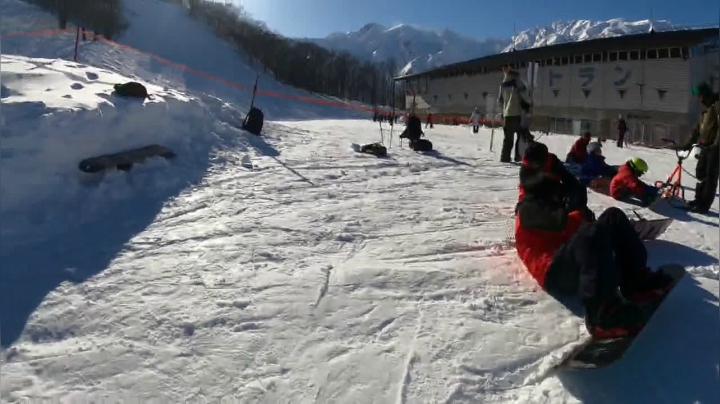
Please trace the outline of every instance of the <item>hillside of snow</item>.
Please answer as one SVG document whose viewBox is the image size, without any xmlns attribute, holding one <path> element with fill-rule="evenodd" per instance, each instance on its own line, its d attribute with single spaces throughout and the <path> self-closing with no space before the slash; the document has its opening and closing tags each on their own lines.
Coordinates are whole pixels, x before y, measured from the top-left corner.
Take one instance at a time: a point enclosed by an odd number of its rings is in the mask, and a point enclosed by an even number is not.
<svg viewBox="0 0 720 404">
<path fill-rule="evenodd" d="M 590 192 L 590 206 L 597 214 L 611 205 L 650 218 L 668 216 L 676 219 L 661 239 L 646 243 L 653 268 L 670 261 L 686 265 L 690 274 L 677 286 L 634 347 L 615 365 L 597 371 L 555 372 L 550 369 L 587 335 L 573 302 L 559 302 L 540 290 L 517 258 L 513 245 L 513 215 L 517 198 L 518 166 L 498 163 L 499 134 L 484 128 L 476 135 L 466 126 L 438 126 L 425 132 L 438 152 L 419 154 L 398 143 L 398 130 L 365 119 L 351 120 L 346 110 L 276 97 L 259 97 L 261 108 L 273 114 L 259 138 L 236 128 L 247 108 L 245 90 L 234 90 L 143 54 L 104 42 L 82 44 L 80 62 L 71 62 L 73 35 L 3 38 L 0 77 L 0 395 L 7 404 L 43 400 L 67 402 L 122 402 L 385 403 L 718 403 L 720 357 L 718 200 L 709 215 L 690 214 L 660 203 L 652 212 Z M 158 142 L 176 151 L 176 160 L 150 159 L 129 171 L 82 176 L 76 167 L 82 157 Z M 664 179 L 676 163 L 672 151 L 633 147 L 618 149 L 608 142 L 604 153 L 614 165 L 636 155 L 650 163 L 646 180 Z M 48 16 L 13 0 L 0 0 L 2 34 L 29 29 L 28 20 L 40 25 Z M 146 84 L 154 99 L 130 100 L 112 95 L 112 84 L 133 79 Z M 390 155 L 382 159 L 352 152 L 349 144 L 377 142 L 384 136 Z M 563 156 L 575 139 L 566 135 L 540 136 L 553 152 Z M 193 66 L 212 68 L 211 56 Z M 684 165 L 692 173 L 696 161 L 689 158 Z M 692 190 L 693 177 L 686 175 L 683 183 Z M 221 46 L 209 41 L 205 47 L 216 50 Z"/>
<path fill-rule="evenodd" d="M 358 31 L 343 33 L 333 33 L 324 38 L 305 39 L 330 49 L 347 51 L 363 60 L 383 61 L 393 59 L 397 62 L 400 74 L 416 73 L 445 65 L 508 51 L 515 49 L 525 49 L 563 43 L 615 36 L 649 32 L 651 26 L 656 32 L 682 28 L 667 21 L 629 21 L 622 19 L 613 19 L 608 21 L 579 20 L 566 22 L 555 22 L 544 27 L 538 27 L 522 31 L 510 39 L 489 38 L 480 40 L 464 37 L 448 29 L 440 31 L 426 29 L 404 24 L 390 28 L 374 23 L 368 24 Z"/>
<path fill-rule="evenodd" d="M 353 153 L 348 145 L 379 140 L 378 124 L 368 120 L 269 121 L 262 138 L 250 137 L 223 121 L 215 106 L 171 88 L 150 87 L 158 99 L 140 103 L 113 97 L 101 83 L 122 78 L 104 69 L 71 62 L 3 55 L 2 62 L 1 201 L 0 270 L 0 394 L 9 404 L 29 398 L 81 402 L 114 400 L 174 402 L 231 399 L 241 402 L 454 403 L 717 402 L 720 320 L 718 316 L 718 204 L 709 215 L 688 214 L 661 204 L 656 211 L 639 209 L 591 192 L 590 207 L 599 213 L 610 205 L 651 218 L 669 215 L 677 219 L 660 240 L 647 243 L 652 267 L 672 261 L 687 265 L 689 273 L 660 310 L 641 341 L 618 364 L 598 371 L 554 372 L 549 369 L 587 335 L 581 318 L 573 314 L 575 305 L 560 303 L 539 290 L 515 255 L 512 238 L 518 167 L 498 162 L 498 152 L 490 152 L 491 131 L 439 125 L 426 132 L 439 152 L 421 155 L 399 144 L 395 130 L 388 159 Z M 126 173 L 110 172 L 102 178 L 77 177 L 76 162 L 83 154 L 137 141 L 137 132 L 147 141 L 163 141 L 179 152 L 177 161 L 153 160 Z M 650 163 L 648 178 L 663 178 L 674 166 L 671 151 L 607 146 L 606 154 L 613 164 L 638 155 Z M 563 154 L 575 139 L 553 134 L 542 138 L 556 154 Z"/>
<path fill-rule="evenodd" d="M 246 58 L 232 45 L 216 36 L 212 28 L 189 17 L 186 8 L 160 0 L 122 0 L 130 27 L 115 41 L 145 53 L 99 41 L 80 42 L 78 61 L 162 86 L 168 85 L 178 89 L 222 99 L 229 109 L 234 109 L 241 120 L 249 106 L 255 77 L 260 74 L 256 104 L 265 114 L 266 119 L 296 119 L 353 118 L 369 116 L 367 112 L 357 109 L 327 107 L 328 98 L 279 83 L 273 78 L 248 66 Z M 59 36 L 3 37 L 2 53 L 44 58 L 73 59 L 75 34 L 57 35 Z M 0 34 L 57 28 L 56 18 L 21 0 L 0 0 L 2 10 Z M 320 104 L 297 102 L 296 97 L 310 98 Z M 233 82 L 243 87 L 238 89 Z"/>
</svg>

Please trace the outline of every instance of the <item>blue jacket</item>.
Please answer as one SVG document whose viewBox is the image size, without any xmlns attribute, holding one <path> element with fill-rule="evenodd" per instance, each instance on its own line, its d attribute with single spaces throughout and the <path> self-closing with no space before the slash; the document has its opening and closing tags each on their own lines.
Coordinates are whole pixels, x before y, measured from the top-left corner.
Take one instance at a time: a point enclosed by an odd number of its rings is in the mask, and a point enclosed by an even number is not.
<svg viewBox="0 0 720 404">
<path fill-rule="evenodd" d="M 588 154 L 582 166 L 579 178 L 582 183 L 587 186 L 593 180 L 599 177 L 612 177 L 617 174 L 617 167 L 608 165 L 605 161 L 605 157 L 591 154 Z"/>
</svg>

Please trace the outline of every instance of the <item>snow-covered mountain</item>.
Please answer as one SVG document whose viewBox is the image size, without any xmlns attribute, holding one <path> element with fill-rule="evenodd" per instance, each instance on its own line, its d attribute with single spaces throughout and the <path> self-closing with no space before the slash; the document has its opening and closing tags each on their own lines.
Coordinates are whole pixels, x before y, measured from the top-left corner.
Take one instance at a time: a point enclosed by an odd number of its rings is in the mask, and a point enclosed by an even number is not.
<svg viewBox="0 0 720 404">
<path fill-rule="evenodd" d="M 526 30 L 509 39 L 489 38 L 480 40 L 464 37 L 448 29 L 440 31 L 421 28 L 404 24 L 390 28 L 374 23 L 367 24 L 358 31 L 343 33 L 333 33 L 324 38 L 306 39 L 327 48 L 337 50 L 345 50 L 364 60 L 382 61 L 395 59 L 400 74 L 407 74 L 492 54 L 509 51 L 513 49 L 524 49 L 555 44 L 599 38 L 648 32 L 651 27 L 656 31 L 664 31 L 680 28 L 665 20 L 655 21 L 646 20 L 636 21 L 627 21 L 623 19 L 613 19 L 606 21 L 576 20 L 568 22 L 558 21 L 543 27 L 538 27 Z"/>
</svg>

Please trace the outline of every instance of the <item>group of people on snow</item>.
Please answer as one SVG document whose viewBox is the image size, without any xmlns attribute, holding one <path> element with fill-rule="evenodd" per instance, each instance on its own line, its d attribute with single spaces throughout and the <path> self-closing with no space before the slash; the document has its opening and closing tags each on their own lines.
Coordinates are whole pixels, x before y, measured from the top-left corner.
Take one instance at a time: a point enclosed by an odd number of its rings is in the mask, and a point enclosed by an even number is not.
<svg viewBox="0 0 720 404">
<path fill-rule="evenodd" d="M 659 190 L 655 187 L 645 183 L 640 179 L 648 170 L 646 161 L 638 157 L 633 157 L 620 166 L 608 165 L 602 152 L 602 142 L 598 141 L 593 142 L 590 133 L 586 132 L 579 138 L 575 142 L 568 153 L 565 162 L 571 165 L 578 166 L 577 175 L 579 182 L 585 186 L 602 192 L 606 192 L 614 199 L 627 202 L 634 202 L 642 206 L 648 206 L 654 202 L 659 195 Z"/>
<path fill-rule="evenodd" d="M 651 187 L 638 179 L 648 170 L 647 162 L 639 158 L 633 158 L 618 167 L 605 164 L 600 142 L 592 142 L 589 134 L 585 134 L 574 144 L 568 158 L 581 159 L 582 169 L 578 178 L 542 143 L 531 141 L 524 154 L 519 174 L 519 198 L 516 206 L 515 235 L 517 253 L 535 280 L 548 292 L 554 295 L 579 295 L 584 306 L 586 326 L 591 334 L 600 338 L 616 337 L 636 334 L 648 320 L 640 304 L 660 298 L 670 290 L 673 279 L 660 271 L 653 271 L 647 266 L 648 252 L 626 214 L 617 207 L 608 208 L 598 218 L 588 207 L 586 182 L 597 175 L 611 177 L 611 194 L 619 196 L 624 192 L 650 194 Z M 706 83 L 695 87 L 693 92 L 707 109 L 702 115 L 687 142 L 677 148 L 688 151 L 692 145 L 698 143 L 702 146 L 696 170 L 698 181 L 695 198 L 689 205 L 696 212 L 706 212 L 714 200 L 720 166 L 719 153 L 719 110 L 718 97 Z M 511 107 L 504 110 L 512 118 L 517 111 Z M 506 99 L 515 88 L 507 84 Z M 501 160 L 507 160 L 510 151 L 506 151 Z"/>
</svg>

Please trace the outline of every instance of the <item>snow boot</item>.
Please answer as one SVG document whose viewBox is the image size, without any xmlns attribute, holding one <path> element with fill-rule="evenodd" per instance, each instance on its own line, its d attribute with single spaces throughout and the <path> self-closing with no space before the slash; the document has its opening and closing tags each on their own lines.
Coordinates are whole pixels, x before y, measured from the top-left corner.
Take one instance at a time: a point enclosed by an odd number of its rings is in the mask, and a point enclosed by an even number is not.
<svg viewBox="0 0 720 404">
<path fill-rule="evenodd" d="M 591 335 L 595 338 L 600 339 L 604 339 L 617 338 L 637 335 L 643 327 L 647 320 L 646 316 L 640 306 L 632 302 L 626 302 L 619 296 L 615 294 L 603 300 L 595 299 L 584 301 L 586 327 Z"/>
<path fill-rule="evenodd" d="M 673 278 L 661 271 L 656 271 L 646 268 L 644 278 L 638 280 L 631 286 L 621 287 L 621 292 L 624 297 L 629 300 L 636 303 L 646 303 L 655 301 L 663 298 L 672 288 Z"/>
</svg>

